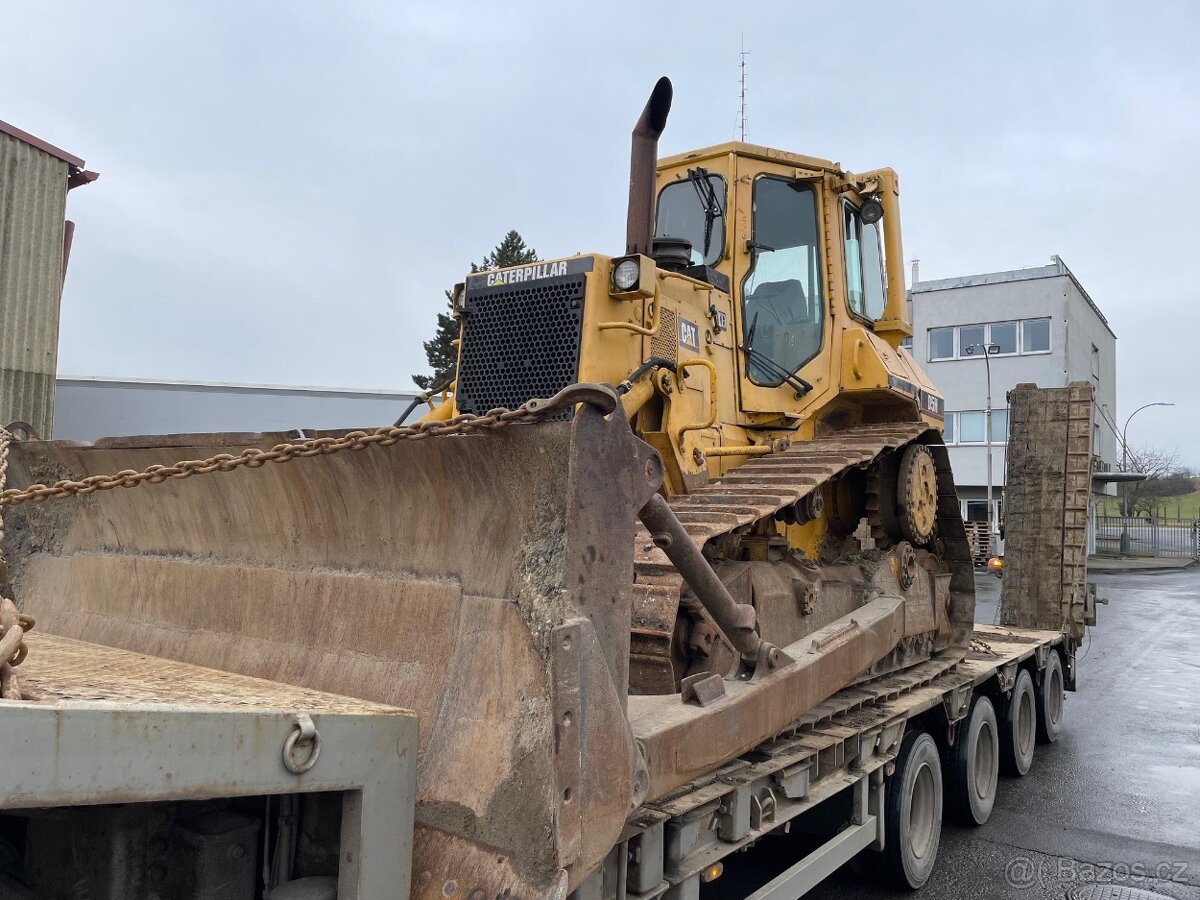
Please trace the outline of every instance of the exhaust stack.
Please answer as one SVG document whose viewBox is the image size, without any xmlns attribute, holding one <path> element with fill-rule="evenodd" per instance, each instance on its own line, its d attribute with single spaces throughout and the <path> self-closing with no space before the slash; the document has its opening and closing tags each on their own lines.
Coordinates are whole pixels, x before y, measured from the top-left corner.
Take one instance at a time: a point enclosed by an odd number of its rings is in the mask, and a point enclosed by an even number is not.
<svg viewBox="0 0 1200 900">
<path fill-rule="evenodd" d="M 665 128 L 672 100 L 673 88 L 669 78 L 663 76 L 657 82 L 632 132 L 632 139 L 626 253 L 651 255 L 654 225 L 655 183 L 658 140 Z"/>
</svg>

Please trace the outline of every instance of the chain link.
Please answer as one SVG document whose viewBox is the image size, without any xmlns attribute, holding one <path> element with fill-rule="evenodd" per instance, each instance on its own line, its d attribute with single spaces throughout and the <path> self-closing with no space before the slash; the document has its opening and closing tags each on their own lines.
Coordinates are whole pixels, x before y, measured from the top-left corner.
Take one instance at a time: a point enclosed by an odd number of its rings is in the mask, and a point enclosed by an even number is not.
<svg viewBox="0 0 1200 900">
<path fill-rule="evenodd" d="M 185 479 L 193 475 L 232 471 L 241 468 L 257 469 L 269 462 L 284 463 L 297 458 L 332 454 L 345 450 L 359 450 L 375 445 L 386 447 L 404 440 L 416 440 L 499 430 L 514 424 L 539 422 L 579 402 L 588 402 L 609 413 L 616 406 L 616 395 L 606 386 L 578 384 L 567 387 L 550 399 L 531 399 L 517 409 L 495 408 L 483 415 L 460 414 L 446 420 L 387 426 L 370 431 L 352 431 L 339 436 L 314 438 L 298 442 L 279 444 L 270 449 L 248 448 L 236 454 L 219 454 L 201 460 L 183 460 L 170 465 L 152 465 L 140 471 L 124 470 L 111 474 L 89 476 L 79 480 L 61 480 L 51 485 L 35 484 L 23 489 L 3 489 L 8 447 L 15 437 L 6 431 L 0 436 L 0 516 L 4 507 L 89 494 L 121 487 L 132 488 L 145 483 L 158 484 L 170 478 Z M 0 517 L 0 541 L 3 537 L 3 523 Z"/>
</svg>

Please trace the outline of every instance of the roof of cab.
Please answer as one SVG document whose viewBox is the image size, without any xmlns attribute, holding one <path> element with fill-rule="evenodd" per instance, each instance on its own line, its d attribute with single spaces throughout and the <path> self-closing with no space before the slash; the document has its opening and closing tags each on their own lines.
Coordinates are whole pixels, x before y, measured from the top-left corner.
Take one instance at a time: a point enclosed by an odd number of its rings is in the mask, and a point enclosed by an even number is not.
<svg viewBox="0 0 1200 900">
<path fill-rule="evenodd" d="M 712 158 L 734 153 L 747 157 L 770 162 L 777 162 L 809 169 L 815 169 L 839 173 L 843 171 L 839 163 L 815 157 L 803 155 L 738 141 L 730 141 L 708 147 L 663 157 L 658 160 L 658 167 L 663 168 L 678 165 L 686 162 Z"/>
</svg>

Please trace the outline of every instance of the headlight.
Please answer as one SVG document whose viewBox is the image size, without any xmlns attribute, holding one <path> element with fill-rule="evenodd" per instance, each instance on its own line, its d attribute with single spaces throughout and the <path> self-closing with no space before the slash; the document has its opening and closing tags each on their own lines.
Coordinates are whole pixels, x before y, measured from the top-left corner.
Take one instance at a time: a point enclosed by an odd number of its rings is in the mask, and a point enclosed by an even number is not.
<svg viewBox="0 0 1200 900">
<path fill-rule="evenodd" d="M 638 259 L 624 259 L 613 268 L 612 278 L 614 286 L 618 292 L 626 292 L 636 289 L 640 274 L 640 265 Z"/>
</svg>

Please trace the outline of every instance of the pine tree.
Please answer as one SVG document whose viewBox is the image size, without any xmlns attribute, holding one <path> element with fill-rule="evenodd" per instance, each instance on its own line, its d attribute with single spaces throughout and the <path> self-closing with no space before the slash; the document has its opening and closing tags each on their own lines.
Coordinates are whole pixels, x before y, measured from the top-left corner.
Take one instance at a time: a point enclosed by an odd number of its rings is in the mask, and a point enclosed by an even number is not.
<svg viewBox="0 0 1200 900">
<path fill-rule="evenodd" d="M 435 334 L 432 339 L 423 343 L 428 363 L 434 372 L 430 375 L 412 375 L 412 381 L 424 391 L 445 382 L 453 374 L 457 364 L 457 348 L 451 343 L 459 337 L 459 324 L 449 312 L 438 312 Z M 521 235 L 515 230 L 510 230 L 496 247 L 484 257 L 480 264 L 471 263 L 471 273 L 533 263 L 538 261 L 539 257 L 534 249 L 527 247 Z M 452 292 L 448 290 L 445 294 L 447 306 L 453 310 Z"/>
</svg>

